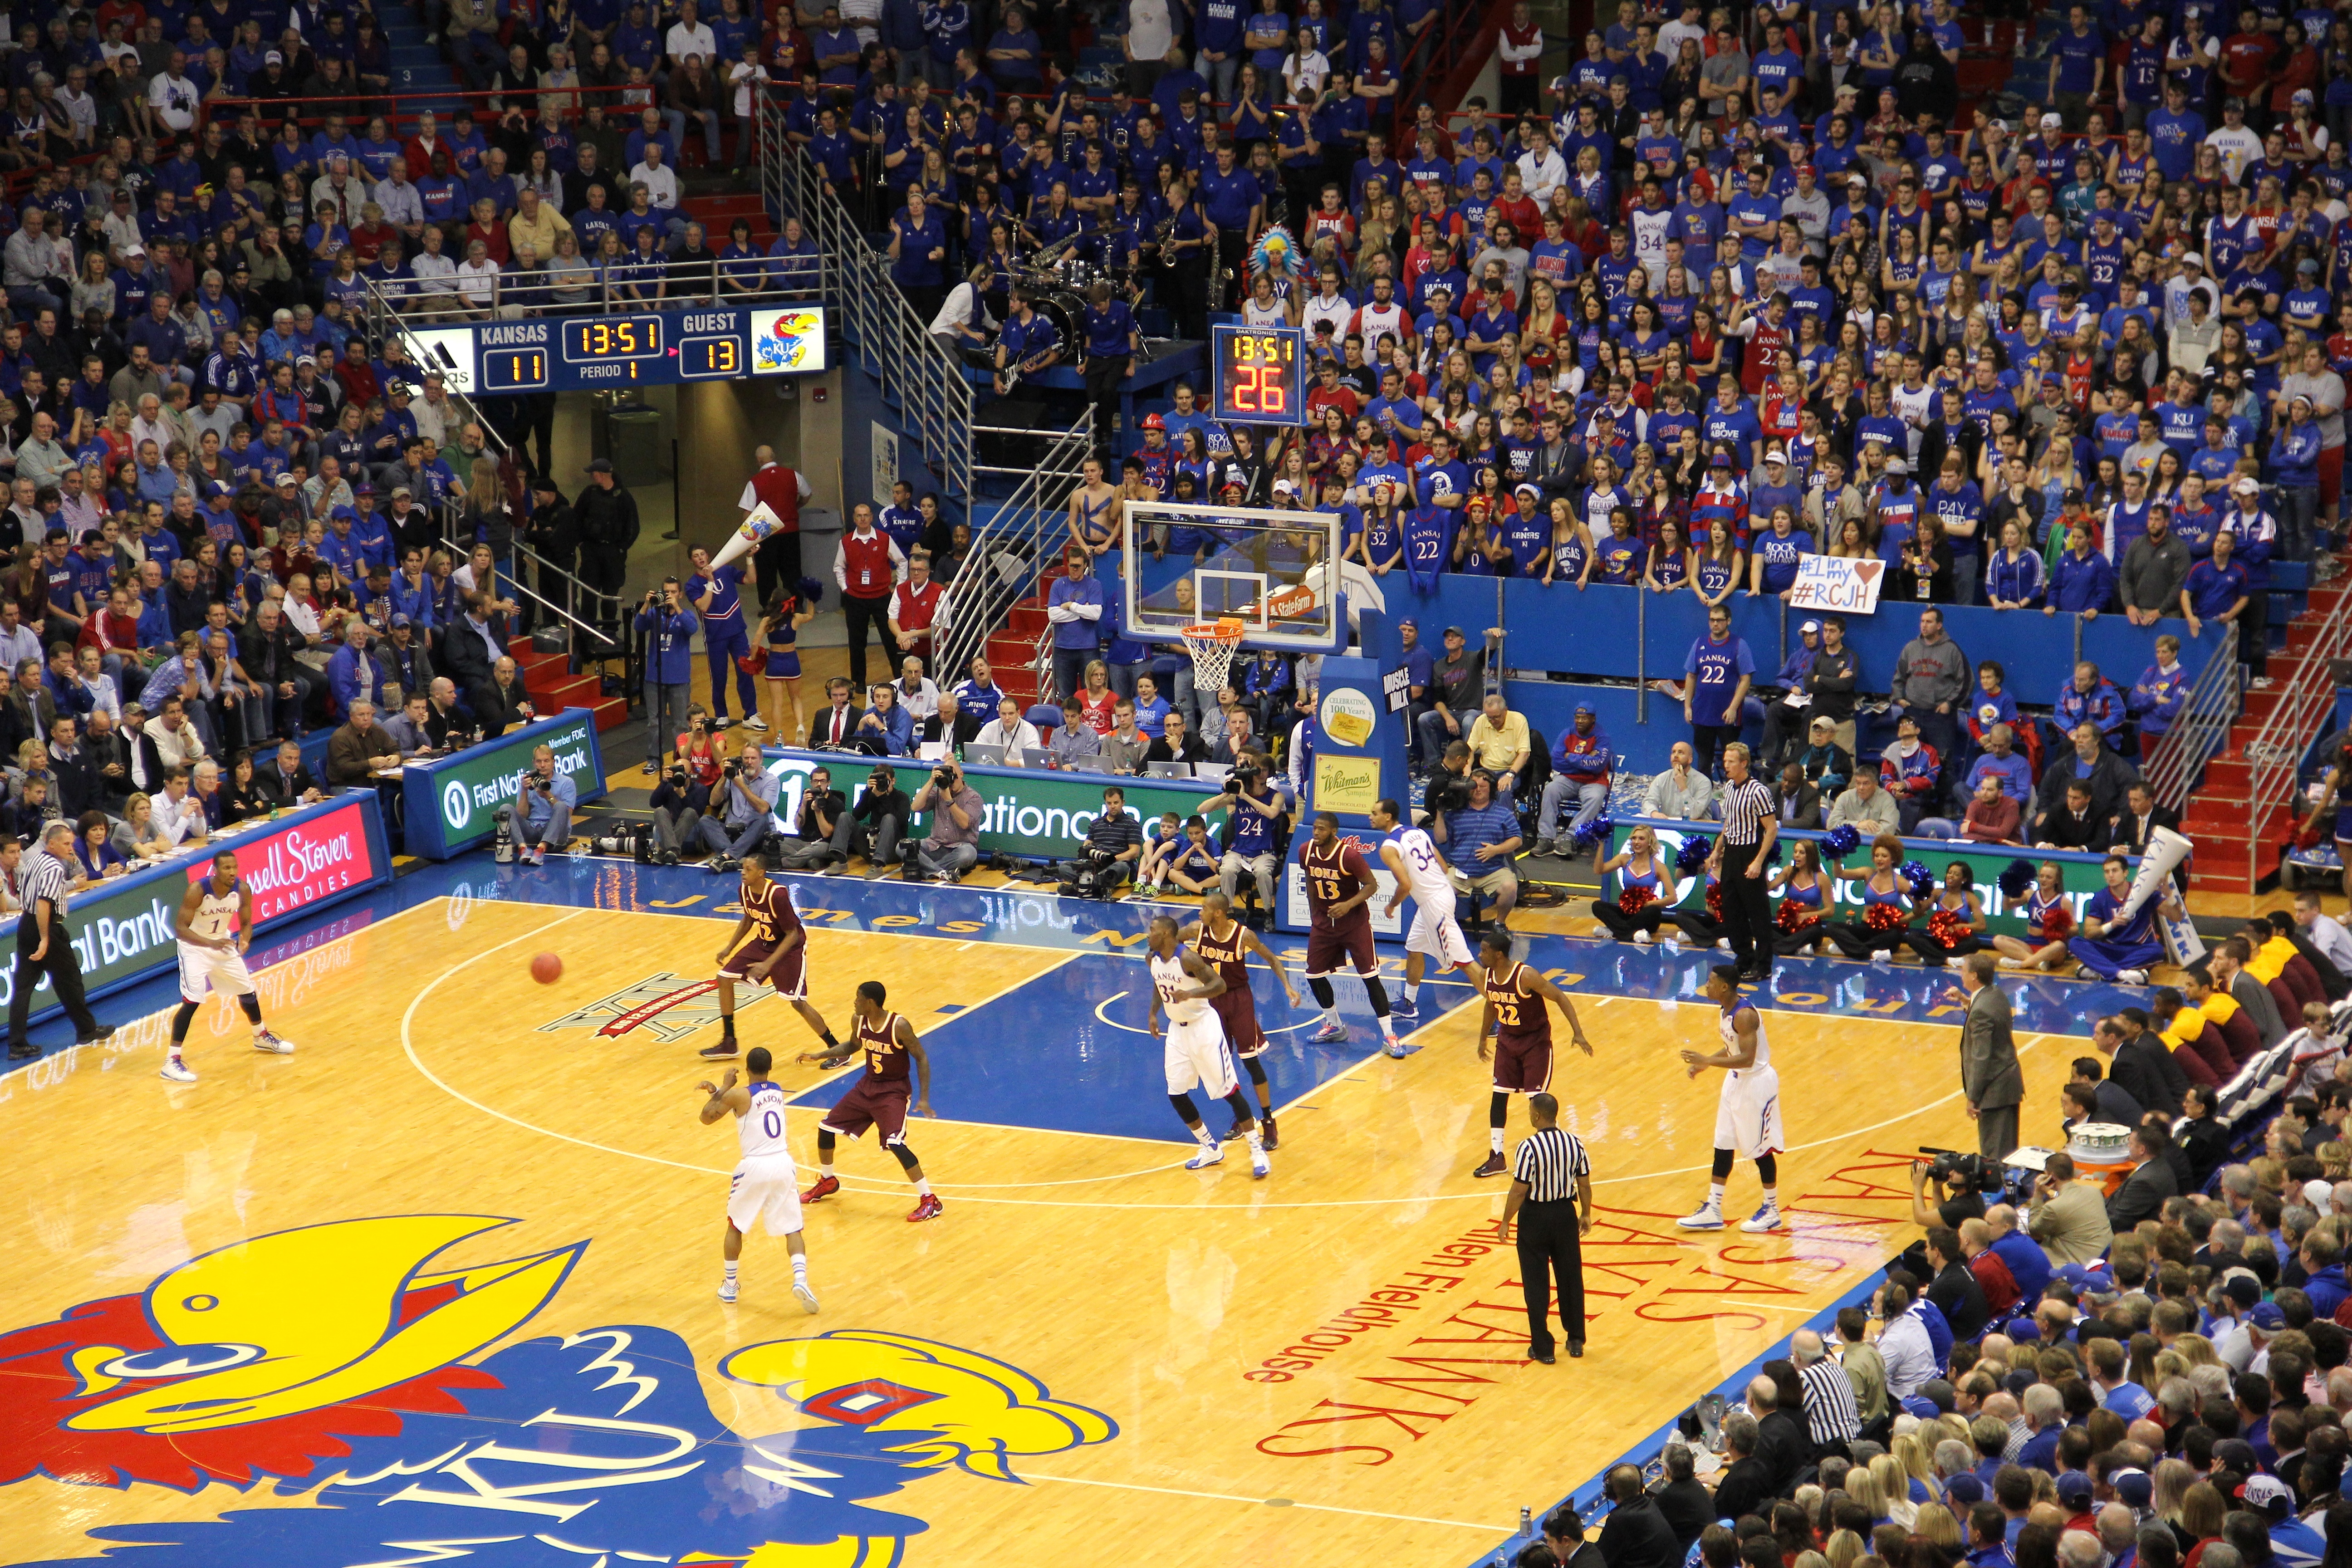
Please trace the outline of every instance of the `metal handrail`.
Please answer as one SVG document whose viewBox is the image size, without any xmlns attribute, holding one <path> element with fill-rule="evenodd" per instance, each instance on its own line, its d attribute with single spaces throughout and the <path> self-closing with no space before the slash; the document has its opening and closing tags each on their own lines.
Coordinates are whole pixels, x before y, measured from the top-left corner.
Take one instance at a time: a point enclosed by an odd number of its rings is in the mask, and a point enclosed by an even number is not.
<svg viewBox="0 0 2352 1568">
<path fill-rule="evenodd" d="M 490 278 L 488 303 L 468 297 L 468 285 L 452 276 L 428 287 L 420 279 L 410 282 L 389 308 L 405 323 L 446 324 L 585 312 L 614 313 L 702 301 L 716 307 L 777 301 L 823 301 L 827 294 L 824 257 L 713 258 L 709 263 L 682 263 L 659 255 L 649 260 L 629 251 L 618 262 L 590 258 L 593 279 L 583 292 L 577 286 L 551 283 L 544 265 L 528 271 L 499 272 Z M 650 299 L 635 291 L 644 284 L 625 274 L 648 268 L 659 272 L 660 297 Z M 583 295 L 567 300 L 554 298 L 560 290 Z"/>
<path fill-rule="evenodd" d="M 2247 843 L 2252 877 L 2259 879 L 2263 869 L 2260 858 L 2269 809 L 2290 802 L 2302 754 L 2332 714 L 2336 690 L 2329 669 L 2352 628 L 2352 591 L 2343 591 L 2290 670 L 2276 681 L 2277 695 L 2271 712 L 2242 752 L 2249 766 Z"/>
<path fill-rule="evenodd" d="M 2177 811 L 2183 808 L 2206 763 L 2222 749 L 2239 710 L 2239 683 L 2234 634 L 2226 630 L 2216 638 L 2203 668 L 2186 694 L 2174 724 L 2150 760 L 2145 775 L 2159 804 Z"/>
<path fill-rule="evenodd" d="M 520 574 L 508 574 L 504 586 L 524 595 L 550 613 L 617 651 L 622 647 L 616 638 L 543 596 L 520 580 Z M 617 604 L 619 597 L 589 588 L 572 574 L 546 563 L 543 559 L 518 542 L 512 547 L 515 556 L 527 556 L 539 569 L 559 575 L 577 585 L 583 596 L 608 599 Z M 458 510 L 445 503 L 443 510 L 444 531 L 439 542 L 456 555 L 469 553 L 472 546 L 457 542 L 447 525 Z"/>
<path fill-rule="evenodd" d="M 960 676 L 1007 617 L 1012 607 L 1034 592 L 1038 574 L 1044 570 L 1050 535 L 1066 521 L 1068 497 L 1084 479 L 1078 465 L 1092 450 L 1093 411 L 1090 405 L 1067 430 L 1055 433 L 1036 466 L 974 532 L 958 577 L 959 587 L 975 573 L 984 574 L 985 595 L 977 605 L 968 606 L 961 596 L 939 649 L 938 668 L 950 679 Z M 1027 563 L 1017 577 L 1007 580 L 995 564 L 1006 557 Z M 1042 641 L 1033 658 L 1033 668 L 1051 668 Z"/>
<path fill-rule="evenodd" d="M 827 190 L 821 170 L 785 135 L 777 88 L 754 93 L 751 134 L 757 138 L 761 195 L 779 224 L 797 217 L 828 265 L 827 293 L 837 308 L 846 355 L 877 381 L 887 401 L 895 404 L 927 467 L 938 475 L 943 501 L 968 510 L 972 496 L 972 395 L 959 363 L 929 331 L 891 279 L 889 261 L 877 253 L 840 199 Z"/>
</svg>

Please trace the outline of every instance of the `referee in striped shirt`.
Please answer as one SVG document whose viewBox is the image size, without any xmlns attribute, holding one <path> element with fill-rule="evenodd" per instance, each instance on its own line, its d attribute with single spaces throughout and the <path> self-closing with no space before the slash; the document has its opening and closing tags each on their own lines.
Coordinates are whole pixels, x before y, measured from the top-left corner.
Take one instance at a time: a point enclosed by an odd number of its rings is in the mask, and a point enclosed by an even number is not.
<svg viewBox="0 0 2352 1568">
<path fill-rule="evenodd" d="M 9 1011 L 10 1061 L 27 1059 L 43 1054 L 29 1040 L 27 1021 L 37 981 L 47 974 L 53 992 L 75 1026 L 77 1045 L 108 1038 L 113 1030 L 100 1026 L 86 1002 L 83 982 L 66 922 L 68 871 L 65 859 L 72 854 L 73 824 L 61 819 L 47 824 L 39 844 L 21 865 L 22 912 L 17 921 L 17 944 Z"/>
<path fill-rule="evenodd" d="M 1779 824 L 1771 788 L 1750 773 L 1751 755 L 1746 744 L 1735 742 L 1722 752 L 1727 781 L 1722 806 L 1722 826 L 1709 868 L 1718 877 L 1725 929 L 1741 982 L 1767 982 L 1770 977 L 1775 936 L 1766 874 Z"/>
<path fill-rule="evenodd" d="M 1568 1350 L 1571 1358 L 1582 1356 L 1585 1317 L 1579 1238 L 1591 1227 L 1592 1201 L 1588 1154 L 1579 1139 L 1557 1126 L 1559 1105 L 1556 1097 L 1543 1091 L 1529 1097 L 1528 1109 L 1533 1132 L 1518 1145 L 1512 1168 L 1512 1180 L 1497 1237 L 1511 1243 L 1514 1219 L 1520 1220 L 1517 1247 L 1529 1323 L 1529 1358 L 1541 1363 L 1554 1363 L 1554 1342 L 1549 1321 L 1556 1280 L 1559 1316 L 1568 1331 Z"/>
</svg>

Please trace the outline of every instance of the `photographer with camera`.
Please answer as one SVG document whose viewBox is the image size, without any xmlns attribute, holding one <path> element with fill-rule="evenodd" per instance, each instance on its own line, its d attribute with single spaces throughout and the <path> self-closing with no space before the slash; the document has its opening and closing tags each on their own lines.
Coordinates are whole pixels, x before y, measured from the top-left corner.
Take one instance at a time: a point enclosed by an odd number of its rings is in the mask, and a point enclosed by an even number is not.
<svg viewBox="0 0 2352 1568">
<path fill-rule="evenodd" d="M 2002 1180 L 2000 1163 L 1984 1160 L 1980 1155 L 1950 1150 L 1923 1149 L 1928 1159 L 1911 1162 L 1911 1223 L 1924 1227 L 1940 1225 L 1957 1231 L 1965 1221 L 1985 1218 L 1989 1201 L 1998 1201 Z M 1935 1190 L 1931 1197 L 1928 1189 L 1932 1183 Z"/>
<path fill-rule="evenodd" d="M 1271 910 L 1278 895 L 1278 846 L 1287 817 L 1284 797 L 1271 780 L 1270 760 L 1264 752 L 1244 752 L 1228 774 L 1226 791 L 1202 803 L 1198 809 L 1204 817 L 1224 809 L 1230 814 L 1223 831 L 1219 886 L 1231 904 L 1239 909 L 1238 886 L 1244 872 L 1253 875 L 1263 905 Z"/>
<path fill-rule="evenodd" d="M 845 862 L 850 832 L 854 826 L 844 794 L 833 787 L 829 768 L 814 768 L 803 791 L 792 834 L 782 838 L 777 850 L 777 863 L 783 870 L 819 871 L 837 855 Z"/>
<path fill-rule="evenodd" d="M 877 870 L 902 858 L 901 848 L 914 809 L 911 798 L 898 784 L 896 770 L 887 765 L 876 765 L 850 813 L 850 825 L 839 846 L 845 858 L 851 854 L 864 855 Z"/>
<path fill-rule="evenodd" d="M 978 861 L 977 838 L 986 813 L 982 798 L 965 780 L 959 764 L 950 759 L 940 763 L 912 803 L 913 813 L 931 812 L 930 834 L 907 850 L 905 879 L 926 877 L 943 884 L 952 884 Z"/>
<path fill-rule="evenodd" d="M 1123 788 L 1113 784 L 1104 789 L 1102 807 L 1089 826 L 1077 858 L 1055 864 L 1062 895 L 1111 899 L 1132 877 L 1144 849 L 1140 821 L 1127 810 Z"/>
<path fill-rule="evenodd" d="M 679 865 L 681 852 L 690 852 L 699 841 L 699 824 L 709 810 L 710 793 L 723 779 L 724 742 L 711 732 L 708 712 L 698 703 L 688 709 L 688 730 L 676 738 L 677 759 L 663 771 L 651 799 L 655 861 L 664 865 Z"/>
<path fill-rule="evenodd" d="M 577 791 L 572 781 L 556 771 L 552 748 L 542 744 L 534 749 L 530 766 L 518 781 L 518 798 L 513 805 L 498 808 L 497 820 L 510 832 L 520 858 L 532 865 L 543 865 L 549 846 L 561 850 L 571 838 L 571 818 L 577 804 Z"/>
<path fill-rule="evenodd" d="M 1469 804 L 1472 753 L 1466 742 L 1455 741 L 1444 747 L 1436 766 L 1431 773 L 1424 789 L 1423 810 L 1429 817 L 1435 818 L 1447 812 L 1461 809 Z"/>
<path fill-rule="evenodd" d="M 647 728 L 647 754 L 642 768 L 646 775 L 658 774 L 671 756 L 673 740 L 682 730 L 688 705 L 692 675 L 692 644 L 699 623 L 685 601 L 679 582 L 673 575 L 648 590 L 634 621 L 635 630 L 646 638 L 643 677 Z"/>
<path fill-rule="evenodd" d="M 712 871 L 724 874 L 739 870 L 742 857 L 753 851 L 771 829 L 773 809 L 781 782 L 765 769 L 760 742 L 746 738 L 735 758 L 722 763 L 720 782 L 714 786 L 711 808 L 697 827 L 701 843 L 715 852 L 706 864 Z"/>
<path fill-rule="evenodd" d="M 1462 805 L 1433 815 L 1432 837 L 1469 890 L 1474 919 L 1480 896 L 1491 897 L 1496 928 L 1507 931 L 1507 919 L 1520 889 L 1512 861 L 1524 843 L 1517 813 L 1496 795 L 1488 774 L 1481 770 L 1469 774 L 1467 797 Z"/>
</svg>

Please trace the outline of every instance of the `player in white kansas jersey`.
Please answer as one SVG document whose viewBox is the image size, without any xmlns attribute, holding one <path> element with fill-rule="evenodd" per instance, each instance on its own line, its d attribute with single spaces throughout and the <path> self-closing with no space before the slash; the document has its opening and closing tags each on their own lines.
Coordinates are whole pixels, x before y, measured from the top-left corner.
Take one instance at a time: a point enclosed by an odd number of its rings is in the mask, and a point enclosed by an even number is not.
<svg viewBox="0 0 2352 1568">
<path fill-rule="evenodd" d="M 185 1065 L 183 1053 L 189 1026 L 208 990 L 235 997 L 252 1026 L 254 1048 L 269 1054 L 292 1055 L 295 1047 L 265 1026 L 257 996 L 246 961 L 255 921 L 250 891 L 238 880 L 236 854 L 226 851 L 216 856 L 207 875 L 192 883 L 177 911 L 175 925 L 182 1005 L 173 1016 L 168 1057 L 160 1075 L 173 1082 L 196 1082 L 197 1075 Z"/>
<path fill-rule="evenodd" d="M 1167 1016 L 1164 1058 L 1169 1100 L 1201 1148 L 1185 1167 L 1196 1171 L 1223 1162 L 1222 1142 L 1204 1126 L 1190 1093 L 1196 1083 L 1225 1100 L 1234 1113 L 1234 1134 L 1248 1140 L 1254 1176 L 1263 1179 L 1271 1172 L 1260 1129 L 1242 1092 L 1222 1022 L 1209 1001 L 1223 994 L 1227 984 L 1217 968 L 1181 943 L 1177 921 L 1171 916 L 1156 916 L 1150 921 L 1148 967 L 1151 987 L 1149 1012 L 1150 1033 L 1160 1037 L 1162 1013 Z"/>
<path fill-rule="evenodd" d="M 1777 1078 L 1759 1011 L 1739 998 L 1738 967 L 1726 964 L 1713 967 L 1704 994 L 1720 1008 L 1718 1026 L 1725 1048 L 1714 1054 L 1684 1049 L 1680 1054 L 1691 1079 L 1706 1068 L 1720 1068 L 1727 1073 L 1719 1096 L 1709 1195 L 1696 1212 L 1676 1221 L 1685 1230 L 1723 1229 L 1722 1204 L 1725 1187 L 1737 1158 L 1743 1154 L 1755 1160 L 1762 1187 L 1762 1205 L 1740 1227 L 1753 1234 L 1779 1229 L 1782 1224 L 1777 1203 L 1777 1154 L 1784 1146 Z"/>
<path fill-rule="evenodd" d="M 1393 1009 L 1395 1018 L 1407 1022 L 1418 1021 L 1417 994 L 1426 958 L 1435 958 L 1442 968 L 1471 968 L 1472 954 L 1455 919 L 1455 896 L 1445 862 L 1425 829 L 1405 824 L 1398 802 L 1385 799 L 1376 803 L 1368 817 L 1373 829 L 1385 835 L 1380 848 L 1381 858 L 1395 878 L 1397 886 L 1382 912 L 1393 917 L 1408 892 L 1416 904 L 1415 915 L 1406 941 L 1405 972 L 1402 997 Z"/>
<path fill-rule="evenodd" d="M 731 1067 L 719 1086 L 706 1081 L 698 1086 L 709 1096 L 698 1115 L 706 1126 L 730 1111 L 737 1117 L 740 1156 L 731 1179 L 722 1249 L 724 1279 L 718 1293 L 723 1302 L 738 1300 L 738 1270 L 744 1236 L 755 1223 L 764 1222 L 770 1234 L 783 1236 L 791 1256 L 793 1292 L 807 1314 L 820 1310 L 810 1286 L 796 1170 L 786 1135 L 785 1094 L 769 1077 L 773 1058 L 765 1047 L 752 1047 L 744 1059 L 748 1079 L 740 1085 Z"/>
</svg>

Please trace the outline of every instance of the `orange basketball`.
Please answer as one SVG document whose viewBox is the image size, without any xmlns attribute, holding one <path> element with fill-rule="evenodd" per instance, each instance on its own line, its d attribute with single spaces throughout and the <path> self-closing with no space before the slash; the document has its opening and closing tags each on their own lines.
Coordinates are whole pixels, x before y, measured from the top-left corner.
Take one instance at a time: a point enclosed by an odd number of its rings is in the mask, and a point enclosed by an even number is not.
<svg viewBox="0 0 2352 1568">
<path fill-rule="evenodd" d="M 552 952 L 541 952 L 531 960 L 530 972 L 534 979 L 543 984 L 551 984 L 561 977 L 563 966 L 561 958 Z"/>
</svg>

